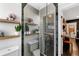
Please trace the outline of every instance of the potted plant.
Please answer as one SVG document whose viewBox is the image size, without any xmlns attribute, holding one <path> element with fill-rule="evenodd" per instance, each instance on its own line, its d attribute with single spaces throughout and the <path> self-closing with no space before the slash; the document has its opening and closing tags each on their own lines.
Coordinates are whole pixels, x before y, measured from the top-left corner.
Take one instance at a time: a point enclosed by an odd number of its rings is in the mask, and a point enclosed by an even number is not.
<svg viewBox="0 0 79 59">
<path fill-rule="evenodd" d="M 16 34 L 17 35 L 19 35 L 22 27 L 20 23 L 19 25 L 17 25 L 15 26 Z"/>
</svg>

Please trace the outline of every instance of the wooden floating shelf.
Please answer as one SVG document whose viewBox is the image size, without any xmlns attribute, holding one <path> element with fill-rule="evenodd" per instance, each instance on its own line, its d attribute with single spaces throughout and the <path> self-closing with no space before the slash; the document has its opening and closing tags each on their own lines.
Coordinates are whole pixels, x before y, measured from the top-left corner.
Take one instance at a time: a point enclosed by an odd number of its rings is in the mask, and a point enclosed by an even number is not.
<svg viewBox="0 0 79 59">
<path fill-rule="evenodd" d="M 61 37 L 66 37 L 71 39 L 75 39 L 79 40 L 79 38 L 75 37 L 74 38 L 68 35 L 61 35 Z"/>
<path fill-rule="evenodd" d="M 12 38 L 21 37 L 19 35 L 15 36 L 16 35 L 12 36 L 8 36 L 0 37 L 0 40 L 11 39 Z"/>
<path fill-rule="evenodd" d="M 48 35 L 53 35 L 53 33 L 45 33 Z"/>
<path fill-rule="evenodd" d="M 72 42 L 68 41 L 64 41 L 64 43 L 72 44 Z"/>
<path fill-rule="evenodd" d="M 36 26 L 38 24 L 34 24 L 28 23 L 28 25 L 31 25 Z"/>
<path fill-rule="evenodd" d="M 6 19 L 0 19 L 0 22 L 3 23 L 9 23 L 16 24 L 20 24 L 20 22 L 16 21 L 10 21 Z"/>
<path fill-rule="evenodd" d="M 36 25 L 38 24 L 32 23 L 24 22 L 27 23 L 29 25 L 37 26 Z"/>
<path fill-rule="evenodd" d="M 31 34 L 26 34 L 25 36 L 37 35 L 40 33 L 33 33 Z"/>
</svg>

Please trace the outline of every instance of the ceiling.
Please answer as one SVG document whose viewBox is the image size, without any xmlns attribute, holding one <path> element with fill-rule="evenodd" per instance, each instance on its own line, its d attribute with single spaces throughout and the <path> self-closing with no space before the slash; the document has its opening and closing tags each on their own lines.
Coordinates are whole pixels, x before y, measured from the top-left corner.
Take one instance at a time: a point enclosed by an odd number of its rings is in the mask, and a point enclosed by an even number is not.
<svg viewBox="0 0 79 59">
<path fill-rule="evenodd" d="M 28 5 L 30 5 L 38 10 L 39 10 L 45 7 L 46 5 L 46 3 L 28 3 Z"/>
<path fill-rule="evenodd" d="M 59 8 L 61 8 L 63 10 L 67 10 L 78 5 L 79 5 L 79 3 L 59 3 Z"/>
</svg>

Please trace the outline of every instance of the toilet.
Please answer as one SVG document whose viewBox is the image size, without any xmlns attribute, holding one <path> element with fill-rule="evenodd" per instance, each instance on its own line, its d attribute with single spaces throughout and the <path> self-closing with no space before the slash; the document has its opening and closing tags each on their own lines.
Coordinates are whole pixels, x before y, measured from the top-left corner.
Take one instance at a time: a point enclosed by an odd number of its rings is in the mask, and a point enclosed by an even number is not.
<svg viewBox="0 0 79 59">
<path fill-rule="evenodd" d="M 35 49 L 37 50 L 33 51 L 33 55 L 36 56 L 40 56 L 40 49 Z"/>
<path fill-rule="evenodd" d="M 29 49 L 33 56 L 40 56 L 40 52 L 39 45 L 39 41 L 37 40 L 32 40 L 28 42 Z"/>
</svg>

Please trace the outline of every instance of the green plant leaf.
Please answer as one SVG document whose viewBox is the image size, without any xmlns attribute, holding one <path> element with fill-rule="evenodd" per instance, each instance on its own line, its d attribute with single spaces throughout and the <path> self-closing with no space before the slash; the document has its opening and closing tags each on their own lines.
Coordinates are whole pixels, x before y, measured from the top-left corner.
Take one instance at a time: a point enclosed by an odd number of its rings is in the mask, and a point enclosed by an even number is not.
<svg viewBox="0 0 79 59">
<path fill-rule="evenodd" d="M 18 32 L 21 30 L 22 26 L 20 24 L 16 26 L 15 25 L 15 30 Z"/>
</svg>

